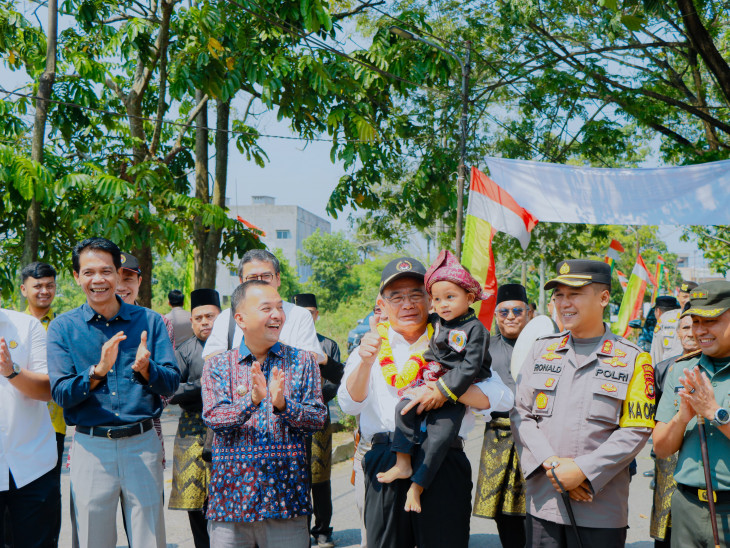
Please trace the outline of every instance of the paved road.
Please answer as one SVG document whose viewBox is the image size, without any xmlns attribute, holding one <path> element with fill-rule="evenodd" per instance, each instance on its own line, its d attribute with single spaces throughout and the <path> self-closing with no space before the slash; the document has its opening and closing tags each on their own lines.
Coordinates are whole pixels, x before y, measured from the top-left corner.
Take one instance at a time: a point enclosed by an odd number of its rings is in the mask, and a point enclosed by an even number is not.
<svg viewBox="0 0 730 548">
<path fill-rule="evenodd" d="M 334 514 L 333 521 L 335 541 L 338 547 L 358 547 L 360 539 L 358 516 L 354 501 L 354 487 L 350 484 L 351 464 L 348 460 L 333 467 L 332 482 Z M 654 546 L 649 536 L 649 519 L 652 493 L 648 488 L 650 479 L 642 477 L 642 472 L 652 468 L 653 464 L 649 454 L 650 446 L 646 446 L 638 458 L 638 472 L 631 485 L 628 541 L 627 546 L 631 548 L 650 548 Z M 194 548 L 186 512 L 165 510 L 168 548 Z M 500 548 L 494 521 L 472 517 L 470 548 Z M 171 464 L 175 431 L 177 427 L 178 413 L 177 405 L 163 412 L 162 421 L 168 465 L 165 474 L 165 499 L 169 499 L 171 480 Z M 62 491 L 64 511 L 60 547 L 71 547 L 68 500 L 69 486 L 68 471 L 64 469 L 62 479 Z M 478 468 L 478 460 L 481 449 L 483 428 L 478 425 L 471 433 L 466 444 L 466 451 L 472 464 L 474 484 Z M 120 514 L 117 516 L 118 546 L 127 546 Z M 70 441 L 70 434 L 67 438 L 67 451 Z"/>
</svg>

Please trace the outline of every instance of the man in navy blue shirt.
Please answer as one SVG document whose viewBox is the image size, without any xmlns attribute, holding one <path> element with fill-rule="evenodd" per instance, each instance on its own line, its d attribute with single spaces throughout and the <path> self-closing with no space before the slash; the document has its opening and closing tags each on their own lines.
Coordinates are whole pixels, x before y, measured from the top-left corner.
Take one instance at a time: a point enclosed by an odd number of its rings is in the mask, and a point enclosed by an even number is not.
<svg viewBox="0 0 730 548">
<path fill-rule="evenodd" d="M 77 427 L 71 454 L 71 494 L 78 541 L 81 547 L 91 546 L 103 548 L 116 546 L 116 512 L 120 499 L 131 546 L 160 547 L 166 546 L 163 510 L 163 479 L 161 446 L 153 428 L 153 418 L 159 417 L 163 407 L 161 396 L 171 396 L 179 385 L 180 374 L 172 346 L 160 315 L 145 308 L 128 305 L 115 295 L 121 263 L 119 247 L 104 238 L 91 238 L 76 244 L 72 254 L 74 277 L 86 294 L 87 303 L 56 318 L 48 331 L 48 366 L 53 399 L 63 408 L 66 423 Z"/>
</svg>

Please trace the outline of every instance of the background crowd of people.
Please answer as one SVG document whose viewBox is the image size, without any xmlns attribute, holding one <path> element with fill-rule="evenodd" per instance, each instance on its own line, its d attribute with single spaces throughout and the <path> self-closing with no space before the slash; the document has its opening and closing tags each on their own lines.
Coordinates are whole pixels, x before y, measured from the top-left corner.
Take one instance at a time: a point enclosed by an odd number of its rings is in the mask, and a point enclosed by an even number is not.
<svg viewBox="0 0 730 548">
<path fill-rule="evenodd" d="M 471 306 L 486 297 L 479 283 L 446 251 L 428 269 L 412 257 L 397 257 L 383 268 L 370 329 L 343 364 L 336 342 L 316 332 L 317 300 L 314 294 L 297 294 L 288 303 L 278 292 L 282 276 L 277 258 L 265 250 L 250 250 L 241 260 L 229 310 L 222 310 L 220 296 L 213 288 L 169 292 L 170 313 L 164 316 L 136 304 L 143 273 L 136 258 L 102 237 L 79 241 L 72 253 L 73 276 L 87 302 L 58 316 L 53 309 L 57 271 L 49 265 L 35 262 L 23 269 L 21 291 L 28 305 L 24 313 L 0 308 L 0 539 L 13 548 L 58 546 L 63 503 L 70 508 L 72 546 L 113 547 L 117 542 L 116 515 L 121 505 L 125 533 L 130 547 L 166 546 L 164 507 L 187 512 L 195 546 L 333 546 L 331 482 L 332 431 L 328 404 L 336 397 L 343 412 L 358 417 L 358 441 L 353 462 L 356 499 L 361 518 L 362 547 L 467 547 L 472 515 L 495 520 L 502 546 L 623 546 L 626 540 L 631 463 L 653 434 L 656 483 L 650 533 L 658 545 L 703 546 L 730 538 L 730 413 L 730 282 L 683 283 L 677 296 L 660 296 L 653 311 L 657 324 L 652 343 L 635 343 L 613 334 L 604 320 L 611 292 L 611 268 L 603 261 L 563 260 L 544 288 L 552 291 L 552 319 L 535 317 L 522 284 L 500 284 L 496 297 L 496 327 L 491 336 L 476 317 Z M 159 417 L 168 404 L 181 407 L 172 458 L 172 490 L 166 502 L 162 477 L 166 461 Z M 474 501 L 471 468 L 463 444 L 479 413 L 486 421 Z M 68 458 L 63 460 L 67 424 L 75 427 Z M 70 491 L 61 493 L 61 467 L 69 467 Z M 530 332 L 526 355 L 514 349 Z M 525 330 L 531 320 L 541 320 L 542 331 Z"/>
</svg>

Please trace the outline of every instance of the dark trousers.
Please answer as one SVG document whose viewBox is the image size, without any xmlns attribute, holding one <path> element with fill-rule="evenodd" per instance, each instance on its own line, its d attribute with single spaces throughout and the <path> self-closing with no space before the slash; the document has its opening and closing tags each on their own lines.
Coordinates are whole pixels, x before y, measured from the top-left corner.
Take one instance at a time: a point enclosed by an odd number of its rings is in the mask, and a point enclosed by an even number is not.
<svg viewBox="0 0 730 548">
<path fill-rule="evenodd" d="M 526 543 L 525 526 L 525 517 L 516 515 L 508 515 L 500 513 L 494 517 L 496 523 L 501 544 L 505 548 L 524 548 Z"/>
<path fill-rule="evenodd" d="M 396 456 L 391 450 L 391 443 L 374 444 L 362 461 L 365 485 L 364 520 L 367 533 L 369 548 L 410 548 L 414 546 L 421 548 L 464 548 L 468 546 L 470 524 L 472 483 L 470 464 L 463 450 L 455 448 L 449 449 L 442 465 L 436 474 L 430 486 L 421 496 L 422 513 L 405 512 L 404 507 L 410 480 L 397 480 L 389 484 L 378 483 L 376 475 L 389 469 L 395 464 Z"/>
<path fill-rule="evenodd" d="M 314 525 L 310 530 L 312 535 L 328 535 L 332 534 L 332 529 L 330 525 L 333 511 L 331 496 L 331 483 L 328 479 L 328 481 L 312 484 L 311 489 L 313 507 Z"/>
<path fill-rule="evenodd" d="M 10 524 L 13 546 L 17 548 L 54 548 L 54 528 L 48 524 L 55 524 L 55 517 L 60 504 L 60 488 L 55 470 L 51 470 L 44 475 L 30 483 L 20 488 L 16 487 L 12 473 L 9 477 L 9 491 L 0 491 L 0 515 L 4 515 L 7 509 L 10 516 Z M 5 520 L 0 520 L 0 539 L 5 538 Z"/>
<path fill-rule="evenodd" d="M 413 454 L 412 464 L 413 473 L 411 480 L 423 488 L 428 489 L 445 458 L 452 443 L 456 439 L 465 414 L 465 405 L 458 403 L 447 403 L 440 408 L 418 415 L 416 408 L 411 409 L 405 416 L 401 414 L 402 409 L 409 403 L 409 399 L 403 399 L 396 405 L 395 428 L 391 450 L 397 452 Z M 420 444 L 420 450 L 413 453 L 413 448 Z M 425 422 L 425 439 L 421 430 Z"/>
<path fill-rule="evenodd" d="M 578 544 L 575 533 L 571 525 L 565 525 L 543 520 L 529 514 L 526 517 L 526 546 L 530 548 L 577 548 Z M 627 528 L 598 528 L 578 527 L 582 543 L 585 548 L 620 548 L 626 545 Z"/>
<path fill-rule="evenodd" d="M 210 541 L 207 526 L 208 523 L 205 517 L 205 510 L 198 510 L 194 511 L 188 511 L 188 514 L 191 530 L 193 537 L 195 548 L 210 548 Z"/>
<path fill-rule="evenodd" d="M 61 474 L 63 466 L 63 460 L 65 441 L 65 435 L 57 432 L 55 434 L 56 438 L 58 459 L 56 466 L 53 470 L 57 478 L 59 489 L 58 503 L 55 515 L 55 524 L 53 532 L 53 546 L 58 546 L 58 540 L 60 535 L 62 515 L 62 505 L 60 488 L 61 484 Z"/>
</svg>

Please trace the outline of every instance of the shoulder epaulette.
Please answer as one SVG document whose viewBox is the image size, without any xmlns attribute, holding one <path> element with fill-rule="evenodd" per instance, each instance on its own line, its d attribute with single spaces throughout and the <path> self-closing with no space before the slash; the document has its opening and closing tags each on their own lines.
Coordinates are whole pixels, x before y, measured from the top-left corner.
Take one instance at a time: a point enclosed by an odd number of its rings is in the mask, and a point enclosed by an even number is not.
<svg viewBox="0 0 730 548">
<path fill-rule="evenodd" d="M 540 336 L 535 340 L 545 340 L 553 338 L 559 338 L 564 336 L 568 334 L 569 332 L 568 330 L 564 330 L 564 331 L 556 333 L 552 333 Z"/>
<path fill-rule="evenodd" d="M 701 354 L 702 350 L 695 350 L 697 351 L 690 352 L 681 356 L 677 358 L 676 362 L 687 360 L 695 357 Z"/>
<path fill-rule="evenodd" d="M 637 351 L 640 353 L 646 352 L 642 349 L 636 344 L 630 341 L 629 340 L 619 336 L 618 335 L 615 342 L 620 343 Z"/>
</svg>

